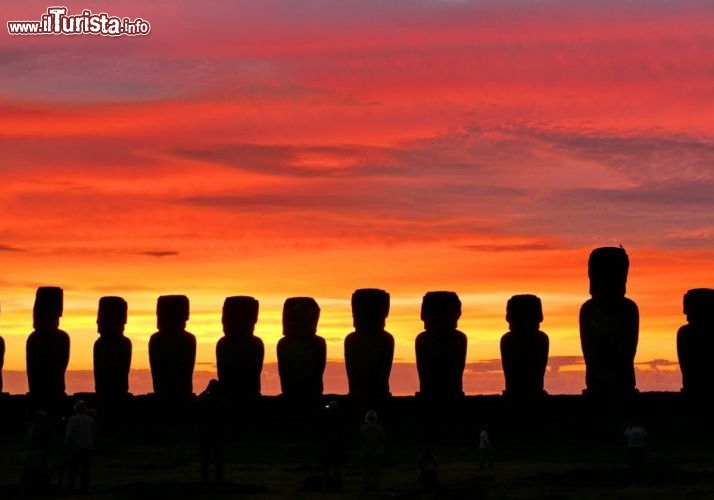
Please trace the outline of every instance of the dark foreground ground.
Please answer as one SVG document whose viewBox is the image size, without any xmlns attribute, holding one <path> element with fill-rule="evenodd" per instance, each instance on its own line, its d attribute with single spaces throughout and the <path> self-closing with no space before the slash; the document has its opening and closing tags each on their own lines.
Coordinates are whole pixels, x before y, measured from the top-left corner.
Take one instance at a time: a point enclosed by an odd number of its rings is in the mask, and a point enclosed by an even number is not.
<svg viewBox="0 0 714 500">
<path fill-rule="evenodd" d="M 551 499 L 714 499 L 714 417 L 705 404 L 695 404 L 674 393 L 643 393 L 633 401 L 592 401 L 580 396 L 552 396 L 543 401 L 517 405 L 498 396 L 473 396 L 452 404 L 428 404 L 416 398 L 395 398 L 377 408 L 389 439 L 388 455 L 383 469 L 380 498 Z M 310 404 L 298 406 L 272 396 L 252 404 L 221 409 L 221 416 L 207 412 L 194 401 L 165 405 L 143 395 L 117 405 L 105 405 L 86 394 L 69 398 L 54 415 L 58 436 L 74 399 L 82 396 L 96 409 L 100 443 L 93 463 L 91 493 L 81 498 L 125 499 L 194 498 L 304 499 L 361 498 L 362 470 L 356 436 L 365 410 L 341 395 Z M 34 408 L 24 395 L 0 398 L 0 500 L 19 498 L 20 463 L 27 427 Z M 319 452 L 324 435 L 324 402 L 336 398 L 344 413 L 346 454 L 341 491 L 320 491 Z M 206 432 L 218 434 L 225 447 L 225 482 L 202 484 L 200 472 L 200 441 Z M 650 435 L 644 470 L 636 477 L 626 468 L 624 429 L 632 417 L 640 418 Z M 430 497 L 418 492 L 417 459 L 424 446 L 431 449 L 438 463 L 441 491 Z M 479 469 L 478 434 L 483 423 L 490 423 L 495 462 L 493 469 Z M 59 443 L 55 463 L 62 463 Z M 55 475 L 55 494 L 59 484 Z"/>
</svg>

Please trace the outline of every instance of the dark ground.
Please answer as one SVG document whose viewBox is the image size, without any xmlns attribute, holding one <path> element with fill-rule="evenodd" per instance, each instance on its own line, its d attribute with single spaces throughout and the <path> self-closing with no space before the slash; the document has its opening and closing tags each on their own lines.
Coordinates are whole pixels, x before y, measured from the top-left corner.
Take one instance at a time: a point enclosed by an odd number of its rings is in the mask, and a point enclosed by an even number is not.
<svg viewBox="0 0 714 500">
<path fill-rule="evenodd" d="M 416 398 L 395 398 L 378 409 L 390 442 L 383 476 L 380 498 L 553 499 L 714 499 L 714 420 L 705 405 L 691 403 L 676 393 L 643 393 L 633 401 L 592 402 L 581 396 L 552 396 L 543 401 L 519 405 L 510 403 L 499 396 L 471 396 L 456 404 L 427 405 Z M 69 398 L 56 415 L 58 429 L 74 398 L 83 397 L 96 409 L 100 443 L 93 464 L 91 494 L 81 498 L 197 498 L 303 499 L 361 498 L 361 468 L 356 437 L 363 412 L 343 396 L 335 396 L 345 413 L 347 450 L 343 488 L 339 491 L 306 491 L 306 479 L 321 476 L 318 455 L 323 405 L 330 397 L 307 407 L 292 405 L 278 397 L 266 397 L 252 405 L 224 409 L 225 429 L 222 433 L 215 418 L 209 428 L 221 433 L 226 451 L 225 482 L 201 484 L 199 440 L 204 428 L 204 415 L 194 401 L 166 406 L 147 396 L 136 397 L 113 409 L 86 394 Z M 0 398 L 0 500 L 19 498 L 20 459 L 32 407 L 25 395 Z M 639 476 L 633 476 L 626 467 L 624 429 L 632 415 L 639 416 L 650 435 L 645 467 Z M 422 446 L 431 447 L 438 462 L 442 491 L 433 497 L 419 496 L 416 463 Z M 490 423 L 496 461 L 493 470 L 478 469 L 478 433 L 482 423 Z"/>
</svg>

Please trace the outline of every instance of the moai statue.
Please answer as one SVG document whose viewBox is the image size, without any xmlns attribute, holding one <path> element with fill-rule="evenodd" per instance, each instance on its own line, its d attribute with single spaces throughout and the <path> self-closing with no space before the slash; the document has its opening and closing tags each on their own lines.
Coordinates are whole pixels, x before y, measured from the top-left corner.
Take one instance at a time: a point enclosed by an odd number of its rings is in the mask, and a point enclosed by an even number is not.
<svg viewBox="0 0 714 500">
<path fill-rule="evenodd" d="M 128 310 L 127 303 L 122 297 L 106 296 L 100 298 L 98 306 L 97 328 L 100 337 L 95 341 L 93 351 L 95 391 L 99 397 L 108 398 L 115 398 L 127 395 L 129 390 L 129 375 L 132 356 L 132 342 L 124 333 Z"/>
<path fill-rule="evenodd" d="M 546 333 L 542 332 L 539 328 L 543 318 L 542 305 L 539 297 L 525 294 L 512 296 L 507 303 L 506 319 L 509 324 L 509 331 L 502 336 L 500 343 L 500 348 L 506 388 L 504 392 L 505 396 L 521 399 L 531 399 L 540 397 L 546 394 L 544 390 L 544 379 L 549 353 L 549 339 Z"/>
<path fill-rule="evenodd" d="M 364 402 L 374 402 L 390 396 L 389 380 L 394 354 L 394 337 L 384 329 L 390 307 L 390 297 L 387 292 L 377 289 L 358 289 L 353 293 L 351 301 L 353 320 L 355 331 L 346 336 L 344 343 L 344 355 L 349 387 L 349 394 Z"/>
<path fill-rule="evenodd" d="M 4 340 L 0 335 L 0 393 L 4 392 L 3 391 L 3 382 L 2 371 L 4 364 L 5 348 L 5 344 Z"/>
<path fill-rule="evenodd" d="M 63 313 L 63 289 L 56 287 L 39 287 L 36 292 L 36 296 L 33 311 L 33 326 L 34 330 L 29 336 L 26 343 L 26 370 L 28 379 L 29 393 L 35 399 L 43 403 L 54 405 L 65 395 L 65 374 L 68 364 L 70 352 L 70 339 L 68 334 L 59 328 L 60 318 Z"/>
<path fill-rule="evenodd" d="M 463 396 L 463 386 L 462 382 L 467 350 L 467 336 L 456 328 L 461 314 L 461 301 L 456 293 L 445 291 L 432 291 L 424 295 L 421 308 L 421 316 L 425 330 L 418 335 L 415 342 L 417 367 L 420 381 L 420 396 L 436 399 L 451 399 Z"/>
<path fill-rule="evenodd" d="M 252 297 L 244 296 L 233 296 L 225 298 L 222 314 L 222 320 L 224 336 L 217 342 L 216 349 L 217 371 L 218 378 L 225 395 L 232 399 L 254 398 L 261 395 L 261 375 L 264 358 L 264 344 L 262 340 L 254 335 L 254 328 L 258 318 L 259 304 L 257 300 Z"/>
<path fill-rule="evenodd" d="M 189 318 L 189 299 L 182 295 L 160 296 L 157 302 L 157 331 L 150 337 L 149 346 L 149 354 L 154 393 L 159 396 L 174 397 L 185 397 L 193 394 L 193 388 L 192 379 L 196 355 L 196 337 L 186 330 L 186 323 Z"/>
<path fill-rule="evenodd" d="M 283 309 L 283 336 L 277 344 L 277 355 L 282 394 L 291 398 L 308 399 L 319 397 L 323 392 L 323 376 L 326 365 L 326 341 L 316 333 L 320 312 L 317 302 L 312 297 L 291 297 L 285 301 Z"/>
<path fill-rule="evenodd" d="M 684 296 L 684 311 L 688 322 L 677 331 L 677 350 L 680 368 L 682 375 L 683 392 L 697 396 L 710 396 L 714 394 L 714 289 L 700 288 L 689 290 Z"/>
<path fill-rule="evenodd" d="M 592 251 L 589 258 L 588 267 L 591 298 L 581 306 L 579 320 L 581 344 L 586 366 L 586 394 L 596 396 L 627 396 L 637 392 L 634 362 L 638 342 L 639 328 L 639 311 L 635 302 L 625 297 L 629 263 L 628 255 L 622 247 L 601 247 Z"/>
</svg>

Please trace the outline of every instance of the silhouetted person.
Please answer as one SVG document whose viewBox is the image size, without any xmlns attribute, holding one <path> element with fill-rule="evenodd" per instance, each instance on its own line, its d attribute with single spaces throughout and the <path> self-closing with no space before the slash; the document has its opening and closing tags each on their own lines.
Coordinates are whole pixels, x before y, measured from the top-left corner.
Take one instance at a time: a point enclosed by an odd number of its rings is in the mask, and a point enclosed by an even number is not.
<svg viewBox="0 0 714 500">
<path fill-rule="evenodd" d="M 628 256 L 623 248 L 613 247 L 602 247 L 592 251 L 589 258 L 588 269 L 591 299 L 582 304 L 579 318 L 581 343 L 586 367 L 587 394 L 599 396 L 626 396 L 636 392 L 636 382 L 634 362 L 638 342 L 639 328 L 639 313 L 637 305 L 631 300 L 625 297 L 629 262 Z"/>
<path fill-rule="evenodd" d="M 74 491 L 78 472 L 80 477 L 80 489 L 81 493 L 87 493 L 89 489 L 90 466 L 96 443 L 96 426 L 93 417 L 89 415 L 85 401 L 80 400 L 75 403 L 74 408 L 75 413 L 67 420 L 65 431 L 65 447 L 68 454 L 68 492 Z"/>
<path fill-rule="evenodd" d="M 52 406 L 65 395 L 65 372 L 68 364 L 70 351 L 70 339 L 68 334 L 59 328 L 59 324 L 63 311 L 63 289 L 56 287 L 39 287 L 36 292 L 36 297 L 33 310 L 33 324 L 34 330 L 29 336 L 26 343 L 26 368 L 30 395 L 39 402 Z"/>
<path fill-rule="evenodd" d="M 418 335 L 415 342 L 417 366 L 420 384 L 420 396 L 439 399 L 449 399 L 463 395 L 462 379 L 465 366 L 467 347 L 467 336 L 456 328 L 461 314 L 461 301 L 456 293 L 445 291 L 435 291 L 424 294 L 421 309 L 421 316 L 425 330 Z"/>
<path fill-rule="evenodd" d="M 386 434 L 381 424 L 379 423 L 377 414 L 375 410 L 370 410 L 366 413 L 365 422 L 361 426 L 359 430 L 359 436 L 360 454 L 363 466 L 363 494 L 372 495 L 378 495 L 380 479 L 386 451 Z"/>
<path fill-rule="evenodd" d="M 340 406 L 336 401 L 330 401 L 325 407 L 320 424 L 320 457 L 323 468 L 323 474 L 324 486 L 328 489 L 338 489 L 342 487 L 342 468 L 345 460 L 347 439 L 345 421 L 344 415 Z"/>
<path fill-rule="evenodd" d="M 0 393 L 2 393 L 3 389 L 3 382 L 2 371 L 4 364 L 5 348 L 5 344 L 4 340 L 0 335 Z"/>
<path fill-rule="evenodd" d="M 326 343 L 324 339 L 316 334 L 320 311 L 318 304 L 312 297 L 292 297 L 285 300 L 283 311 L 283 336 L 277 344 L 277 357 L 282 393 L 286 396 L 300 398 L 313 398 L 322 395 L 323 389 L 323 375 L 326 364 Z"/>
<path fill-rule="evenodd" d="M 213 459 L 215 470 L 215 478 L 217 482 L 222 482 L 224 473 L 224 438 L 226 427 L 226 409 L 225 396 L 222 385 L 218 380 L 212 379 L 204 391 L 199 395 L 198 400 L 200 406 L 201 474 L 203 483 L 208 482 L 211 459 Z"/>
<path fill-rule="evenodd" d="M 428 448 L 423 448 L 420 453 L 418 461 L 418 482 L 420 491 L 427 495 L 434 495 L 434 498 L 438 498 L 437 494 L 440 492 L 441 486 L 438 473 L 438 465 L 432 451 Z"/>
<path fill-rule="evenodd" d="M 149 346 L 149 354 L 154 393 L 159 396 L 176 397 L 185 397 L 193 394 L 192 379 L 196 355 L 196 339 L 194 335 L 186 331 L 186 323 L 189 318 L 189 301 L 187 297 L 182 295 L 169 295 L 159 297 L 157 304 L 157 323 L 158 331 L 150 337 Z"/>
<path fill-rule="evenodd" d="M 500 348 L 506 388 L 504 394 L 510 397 L 530 399 L 544 395 L 544 378 L 548 359 L 549 347 L 549 337 L 539 329 L 543 316 L 541 299 L 534 295 L 514 295 L 507 303 L 506 319 L 509 324 L 510 331 L 503 335 L 500 342 Z"/>
<path fill-rule="evenodd" d="M 637 419 L 633 419 L 631 423 L 627 427 L 624 432 L 624 436 L 627 440 L 626 458 L 628 467 L 632 472 L 637 474 L 641 472 L 645 462 L 646 440 L 647 442 L 648 433 Z"/>
<path fill-rule="evenodd" d="M 49 422 L 46 411 L 40 410 L 34 414 L 26 436 L 25 444 L 21 458 L 21 467 L 20 480 L 22 497 L 44 496 L 48 494 L 51 481 L 51 461 L 54 438 L 54 432 Z"/>
<path fill-rule="evenodd" d="M 257 300 L 252 297 L 242 296 L 233 296 L 225 299 L 223 307 L 222 319 L 224 335 L 216 344 L 217 375 L 226 396 L 235 399 L 255 398 L 261 395 L 261 375 L 264 358 L 264 344 L 262 340 L 254 335 L 254 328 L 258 318 L 259 304 Z"/>
<path fill-rule="evenodd" d="M 387 292 L 377 289 L 359 289 L 354 292 L 351 300 L 353 320 L 355 331 L 346 336 L 344 343 L 344 355 L 349 387 L 349 394 L 365 402 L 374 402 L 390 395 L 389 381 L 394 353 L 394 337 L 384 329 L 390 307 L 390 297 Z"/>
<path fill-rule="evenodd" d="M 122 297 L 107 296 L 100 298 L 98 306 L 97 329 L 100 336 L 95 342 L 93 351 L 95 391 L 99 397 L 115 398 L 127 395 L 129 390 L 129 375 L 132 356 L 132 343 L 130 339 L 124 336 L 124 332 L 128 311 L 126 302 Z"/>
<path fill-rule="evenodd" d="M 689 290 L 684 296 L 684 312 L 687 318 L 687 325 L 682 326 L 677 332 L 677 350 L 683 385 L 682 390 L 688 394 L 699 395 L 714 395 L 714 289 L 700 288 Z"/>
</svg>

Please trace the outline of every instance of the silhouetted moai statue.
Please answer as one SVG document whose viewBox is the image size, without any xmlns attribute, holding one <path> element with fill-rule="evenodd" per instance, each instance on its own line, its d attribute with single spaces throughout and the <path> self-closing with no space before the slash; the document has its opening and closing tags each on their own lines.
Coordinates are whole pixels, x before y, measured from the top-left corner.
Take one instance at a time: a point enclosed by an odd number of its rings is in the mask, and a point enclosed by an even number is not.
<svg viewBox="0 0 714 500">
<path fill-rule="evenodd" d="M 366 403 L 373 403 L 377 400 L 390 396 L 389 380 L 394 354 L 394 337 L 384 329 L 390 307 L 390 296 L 386 291 L 375 289 L 358 289 L 353 293 L 351 303 L 355 331 L 346 336 L 344 343 L 344 356 L 349 386 L 349 394 Z"/>
<path fill-rule="evenodd" d="M 254 328 L 258 318 L 259 304 L 257 300 L 252 297 L 244 296 L 234 296 L 225 298 L 223 307 L 222 320 L 224 335 L 217 343 L 216 348 L 217 371 L 218 379 L 226 396 L 233 399 L 238 398 L 242 399 L 258 397 L 261 393 L 261 375 L 264 358 L 264 344 L 262 340 L 254 335 Z"/>
<path fill-rule="evenodd" d="M 714 289 L 699 288 L 689 290 L 684 296 L 684 311 L 686 315 L 688 324 L 681 327 L 677 334 L 677 349 L 683 385 L 682 390 L 686 393 L 697 396 L 714 394 Z"/>
<path fill-rule="evenodd" d="M 639 328 L 639 311 L 635 302 L 625 297 L 629 263 L 628 255 L 622 247 L 601 247 L 592 251 L 589 258 L 588 267 L 591 298 L 582 305 L 579 318 L 581 345 L 586 366 L 586 394 L 598 396 L 627 396 L 637 392 L 634 362 L 638 342 Z"/>
<path fill-rule="evenodd" d="M 285 301 L 283 309 L 283 336 L 277 344 L 277 355 L 282 394 L 292 398 L 309 399 L 321 396 L 323 392 L 323 375 L 326 365 L 326 343 L 324 339 L 316 334 L 320 311 L 318 304 L 312 297 L 291 297 Z"/>
<path fill-rule="evenodd" d="M 193 394 L 192 376 L 195 364 L 196 350 L 196 339 L 194 335 L 186 331 L 186 323 L 189 318 L 189 299 L 182 295 L 169 295 L 159 297 L 157 304 L 157 323 L 158 331 L 150 337 L 149 346 L 149 354 L 154 393 L 159 396 L 174 397 L 185 397 Z"/>
<path fill-rule="evenodd" d="M 100 337 L 95 341 L 93 351 L 95 391 L 99 397 L 108 398 L 114 398 L 127 395 L 129 390 L 129 375 L 132 356 L 132 341 L 124 335 L 128 309 L 126 301 L 122 297 L 106 296 L 100 298 L 98 306 L 97 329 Z"/>
<path fill-rule="evenodd" d="M 549 337 L 539 329 L 543 316 L 541 300 L 536 295 L 514 295 L 508 300 L 506 319 L 509 324 L 510 331 L 503 335 L 500 342 L 500 348 L 506 388 L 503 395 L 520 399 L 531 399 L 545 395 L 544 386 L 544 379 L 549 353 Z"/>
<path fill-rule="evenodd" d="M 424 294 L 421 309 L 421 316 L 425 330 L 418 335 L 415 342 L 417 367 L 420 381 L 420 395 L 432 399 L 450 399 L 464 395 L 462 382 L 467 350 L 467 336 L 456 328 L 461 314 L 461 301 L 456 293 L 445 291 L 435 291 Z"/>
<path fill-rule="evenodd" d="M 26 343 L 26 368 L 30 395 L 39 402 L 51 406 L 57 404 L 65 394 L 65 374 L 68 364 L 70 352 L 70 339 L 68 334 L 59 328 L 60 317 L 63 313 L 63 289 L 56 287 L 39 287 L 36 292 L 36 296 L 33 311 L 33 326 L 34 330 L 29 336 Z"/>
</svg>

